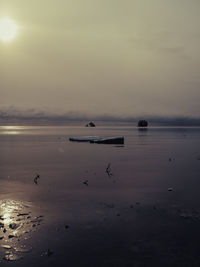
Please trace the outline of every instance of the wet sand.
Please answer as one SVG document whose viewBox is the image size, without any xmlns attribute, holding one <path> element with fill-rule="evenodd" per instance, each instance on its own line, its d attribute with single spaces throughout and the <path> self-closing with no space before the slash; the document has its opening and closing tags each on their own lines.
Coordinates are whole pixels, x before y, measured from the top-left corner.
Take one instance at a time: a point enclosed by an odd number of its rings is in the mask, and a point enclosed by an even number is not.
<svg viewBox="0 0 200 267">
<path fill-rule="evenodd" d="M 136 128 L 130 127 L 100 127 L 93 129 L 81 127 L 0 127 L 0 142 L 1 148 L 0 169 L 0 266 L 137 266 L 199 266 L 200 209 L 199 183 L 200 163 L 200 128 L 150 128 L 146 131 L 140 131 Z M 72 143 L 68 141 L 68 137 L 77 135 L 114 136 L 125 136 L 125 146 L 82 143 Z M 110 163 L 109 172 L 107 170 Z"/>
</svg>

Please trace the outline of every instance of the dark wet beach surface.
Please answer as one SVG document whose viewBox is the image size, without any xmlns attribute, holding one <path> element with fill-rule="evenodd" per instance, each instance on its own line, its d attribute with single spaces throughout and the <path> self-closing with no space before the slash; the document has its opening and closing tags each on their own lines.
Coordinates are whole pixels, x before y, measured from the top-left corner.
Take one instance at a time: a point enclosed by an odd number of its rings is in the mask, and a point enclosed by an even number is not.
<svg viewBox="0 0 200 267">
<path fill-rule="evenodd" d="M 199 193 L 200 183 L 200 128 L 150 128 L 146 131 L 140 131 L 136 128 L 128 127 L 99 127 L 91 129 L 80 127 L 28 127 L 6 128 L 0 127 L 1 154 L 0 159 L 0 266 L 154 266 L 200 266 L 200 248 L 199 244 L 200 236 L 200 197 Z M 114 136 L 125 136 L 125 146 L 82 143 L 72 143 L 68 141 L 68 137 L 77 135 Z M 36 184 L 33 178 L 39 175 Z"/>
</svg>

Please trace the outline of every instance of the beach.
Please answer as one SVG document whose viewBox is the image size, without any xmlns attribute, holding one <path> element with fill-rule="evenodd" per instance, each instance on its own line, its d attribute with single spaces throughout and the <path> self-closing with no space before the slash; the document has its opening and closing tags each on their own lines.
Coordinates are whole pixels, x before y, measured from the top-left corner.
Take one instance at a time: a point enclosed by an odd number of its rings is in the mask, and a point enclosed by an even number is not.
<svg viewBox="0 0 200 267">
<path fill-rule="evenodd" d="M 80 126 L 0 126 L 0 143 L 1 147 L 0 162 L 0 266 L 81 266 L 123 266 L 200 266 L 199 250 L 200 226 L 200 197 L 199 193 L 200 153 L 200 127 L 150 127 L 140 130 L 136 127 L 128 126 L 102 126 L 93 128 Z M 70 142 L 68 137 L 101 136 L 105 137 L 124 136 L 125 145 L 93 144 L 86 142 Z"/>
</svg>

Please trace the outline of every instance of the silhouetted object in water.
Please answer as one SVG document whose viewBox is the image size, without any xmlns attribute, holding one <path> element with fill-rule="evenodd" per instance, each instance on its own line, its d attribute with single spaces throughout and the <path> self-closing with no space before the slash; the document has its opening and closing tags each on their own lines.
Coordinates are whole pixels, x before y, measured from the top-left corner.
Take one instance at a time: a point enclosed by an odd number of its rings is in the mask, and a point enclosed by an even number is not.
<svg viewBox="0 0 200 267">
<path fill-rule="evenodd" d="M 85 184 L 87 187 L 88 185 L 88 180 L 86 180 L 82 183 Z"/>
<path fill-rule="evenodd" d="M 113 137 L 111 138 L 102 138 L 98 140 L 93 140 L 89 142 L 91 143 L 106 144 L 124 144 L 124 137 Z"/>
<path fill-rule="evenodd" d="M 82 142 L 91 142 L 92 141 L 101 139 L 101 137 L 97 136 L 84 136 L 80 137 L 71 137 L 70 136 L 69 141 Z"/>
<path fill-rule="evenodd" d="M 38 180 L 40 177 L 41 176 L 37 174 L 35 178 L 34 177 L 34 182 L 37 186 L 38 184 Z"/>
<path fill-rule="evenodd" d="M 96 125 L 92 122 L 88 122 L 90 123 L 86 124 L 86 127 L 96 127 Z"/>
<path fill-rule="evenodd" d="M 138 123 L 138 127 L 147 127 L 148 126 L 148 122 L 145 120 L 139 120 Z"/>
<path fill-rule="evenodd" d="M 108 138 L 96 136 L 84 136 L 80 137 L 70 137 L 69 140 L 71 141 L 82 142 L 86 142 L 102 144 L 124 144 L 124 139 L 123 135 L 122 137 L 110 137 Z"/>
</svg>

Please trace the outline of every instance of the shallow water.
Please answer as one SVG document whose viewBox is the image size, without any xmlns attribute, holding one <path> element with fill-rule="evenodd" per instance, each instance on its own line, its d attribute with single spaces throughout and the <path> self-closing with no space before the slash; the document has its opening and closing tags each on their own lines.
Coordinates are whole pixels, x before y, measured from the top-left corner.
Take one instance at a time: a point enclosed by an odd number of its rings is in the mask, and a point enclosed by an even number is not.
<svg viewBox="0 0 200 267">
<path fill-rule="evenodd" d="M 199 178 L 200 168 L 200 128 L 185 128 L 153 127 L 146 130 L 139 130 L 133 127 L 104 127 L 88 128 L 76 126 L 72 127 L 10 126 L 0 126 L 0 144 L 1 148 L 0 163 L 0 180 L 1 222 L 5 226 L 0 228 L 0 245 L 11 245 L 11 252 L 2 247 L 0 251 L 1 265 L 7 266 L 8 254 L 12 252 L 16 257 L 13 266 L 55 266 L 67 263 L 72 266 L 197 266 L 200 262 L 198 255 L 198 241 L 200 234 L 200 199 L 199 190 L 200 182 Z M 117 136 L 125 136 L 125 146 L 69 142 L 69 137 L 77 136 Z M 10 224 L 20 222 L 20 226 L 16 229 L 9 228 Z M 38 184 L 34 183 L 35 175 L 39 175 Z M 109 173 L 105 171 L 110 163 Z M 15 235 L 11 239 L 8 235 Z M 2 232 L 6 228 L 6 233 Z"/>
</svg>

